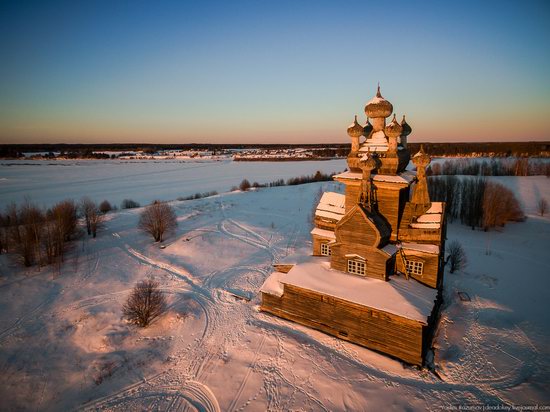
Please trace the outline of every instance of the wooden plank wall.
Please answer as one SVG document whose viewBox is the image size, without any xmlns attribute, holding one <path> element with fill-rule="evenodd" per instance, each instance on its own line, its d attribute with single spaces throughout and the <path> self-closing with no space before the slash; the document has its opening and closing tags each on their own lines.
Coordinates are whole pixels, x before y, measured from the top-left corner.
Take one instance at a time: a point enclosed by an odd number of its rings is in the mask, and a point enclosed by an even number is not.
<svg viewBox="0 0 550 412">
<path fill-rule="evenodd" d="M 423 263 L 423 274 L 421 275 L 410 274 L 410 276 L 422 283 L 436 289 L 438 286 L 439 262 L 439 255 L 431 254 L 418 251 L 403 250 L 407 260 L 419 261 Z M 398 256 L 396 261 L 397 265 L 397 270 L 403 273 L 406 273 L 404 263 L 402 257 Z"/>
<path fill-rule="evenodd" d="M 346 182 L 345 195 L 345 213 L 349 212 L 354 206 L 358 204 L 359 196 L 361 189 L 361 181 L 350 183 Z"/>
<path fill-rule="evenodd" d="M 356 254 L 365 258 L 366 267 L 364 276 L 387 281 L 389 273 L 387 271 L 387 262 L 390 257 L 386 254 L 375 247 L 355 244 L 347 244 L 337 243 L 332 246 L 331 251 L 331 268 L 345 272 L 347 272 L 347 259 L 346 255 L 352 254 Z"/>
<path fill-rule="evenodd" d="M 284 285 L 284 295 L 280 298 L 262 292 L 261 310 L 292 321 L 305 325 L 335 336 L 393 356 L 411 364 L 422 365 L 424 353 L 423 331 L 426 326 L 419 322 L 378 310 L 290 285 Z"/>
<path fill-rule="evenodd" d="M 402 190 L 406 190 L 406 187 L 388 184 L 389 183 L 376 182 L 376 194 L 378 202 L 378 210 L 391 226 L 392 233 L 390 239 L 394 242 L 397 238 L 397 234 L 399 226 L 399 218 L 404 205 L 401 205 L 401 200 L 403 199 Z"/>
<path fill-rule="evenodd" d="M 377 246 L 380 239 L 380 233 L 366 220 L 361 211 L 357 209 L 352 216 L 339 224 L 336 233 L 337 241 L 340 243 Z"/>
</svg>

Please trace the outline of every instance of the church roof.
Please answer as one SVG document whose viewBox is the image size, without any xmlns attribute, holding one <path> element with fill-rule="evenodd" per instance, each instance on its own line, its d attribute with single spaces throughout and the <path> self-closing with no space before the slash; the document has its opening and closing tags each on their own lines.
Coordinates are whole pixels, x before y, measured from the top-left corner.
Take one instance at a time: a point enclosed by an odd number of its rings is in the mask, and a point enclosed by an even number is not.
<svg viewBox="0 0 550 412">
<path fill-rule="evenodd" d="M 345 213 L 345 195 L 333 192 L 325 192 L 322 196 L 317 207 L 315 212 L 315 216 L 322 217 L 338 221 L 341 220 Z"/>
<path fill-rule="evenodd" d="M 310 257 L 301 263 L 296 265 L 286 274 L 275 272 L 264 283 L 261 288 L 262 292 L 281 296 L 283 292 L 282 284 L 293 285 L 305 289 L 390 313 L 426 324 L 434 305 L 438 291 L 427 287 L 414 280 L 407 280 L 400 276 L 392 276 L 389 281 L 374 279 L 346 273 L 331 269 L 328 258 Z"/>
</svg>

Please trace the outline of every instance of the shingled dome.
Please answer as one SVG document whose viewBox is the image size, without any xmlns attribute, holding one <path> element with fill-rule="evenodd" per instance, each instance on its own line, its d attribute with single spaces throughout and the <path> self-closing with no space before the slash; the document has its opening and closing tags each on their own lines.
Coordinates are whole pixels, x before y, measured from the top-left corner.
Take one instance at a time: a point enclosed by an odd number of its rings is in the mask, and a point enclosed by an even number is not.
<svg viewBox="0 0 550 412">
<path fill-rule="evenodd" d="M 354 123 L 349 126 L 347 130 L 348 135 L 351 137 L 358 137 L 362 136 L 363 132 L 363 128 L 357 121 L 357 116 L 355 116 L 355 118 Z"/>
<path fill-rule="evenodd" d="M 394 115 L 392 121 L 392 122 L 388 124 L 385 128 L 385 134 L 389 137 L 394 137 L 396 138 L 401 135 L 402 131 L 402 126 L 397 122 L 395 114 Z"/>
<path fill-rule="evenodd" d="M 368 118 L 367 117 L 367 122 L 365 126 L 363 128 L 363 136 L 367 138 L 368 138 L 373 129 L 373 127 Z"/>
<path fill-rule="evenodd" d="M 408 123 L 406 122 L 405 115 L 403 115 L 403 118 L 401 124 L 402 129 L 401 136 L 407 136 L 412 133 L 412 129 Z"/>
<path fill-rule="evenodd" d="M 382 97 L 380 90 L 380 86 L 378 86 L 377 93 L 375 97 L 369 101 L 365 107 L 365 112 L 367 117 L 374 118 L 385 118 L 390 116 L 393 111 L 393 107 L 391 103 Z"/>
</svg>

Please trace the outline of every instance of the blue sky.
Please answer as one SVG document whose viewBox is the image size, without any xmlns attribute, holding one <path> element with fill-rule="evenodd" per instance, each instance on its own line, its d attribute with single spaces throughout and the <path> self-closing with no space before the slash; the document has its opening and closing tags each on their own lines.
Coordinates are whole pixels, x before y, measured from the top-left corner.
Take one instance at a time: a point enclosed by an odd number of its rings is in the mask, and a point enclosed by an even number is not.
<svg viewBox="0 0 550 412">
<path fill-rule="evenodd" d="M 347 141 L 346 129 L 356 113 L 364 121 L 363 106 L 374 94 L 378 81 L 386 98 L 391 101 L 398 116 L 405 114 L 413 129 L 410 141 L 461 141 L 550 140 L 550 3 L 545 1 L 419 2 L 256 1 L 198 2 L 93 1 L 89 2 L 2 1 L 0 10 L 0 143 L 63 142 L 259 143 L 282 142 L 310 143 Z"/>
</svg>

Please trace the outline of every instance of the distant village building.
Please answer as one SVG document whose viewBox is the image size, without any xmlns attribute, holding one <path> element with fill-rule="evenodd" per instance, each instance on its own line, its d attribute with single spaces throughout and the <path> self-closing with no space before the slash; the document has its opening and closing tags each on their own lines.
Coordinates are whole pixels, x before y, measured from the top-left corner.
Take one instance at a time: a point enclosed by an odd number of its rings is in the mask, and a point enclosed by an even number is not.
<svg viewBox="0 0 550 412">
<path fill-rule="evenodd" d="M 274 265 L 276 270 L 263 284 L 261 310 L 388 354 L 412 364 L 421 365 L 432 340 L 433 328 L 439 304 L 443 278 L 446 228 L 444 203 L 430 201 L 426 172 L 430 158 L 422 149 L 411 158 L 417 173 L 405 170 L 411 159 L 407 146 L 407 136 L 413 131 L 404 118 L 399 124 L 394 113 L 391 123 L 386 124 L 386 119 L 393 114 L 393 105 L 382 97 L 379 86 L 377 94 L 365 107 L 367 122 L 363 127 L 356 119 L 347 131 L 353 142 L 347 160 L 349 170 L 333 178 L 345 185 L 345 194 L 324 192 L 316 209 L 312 233 L 313 256 L 296 256 Z"/>
</svg>

